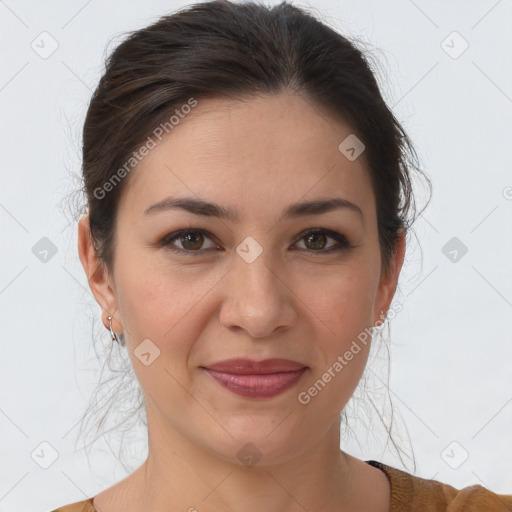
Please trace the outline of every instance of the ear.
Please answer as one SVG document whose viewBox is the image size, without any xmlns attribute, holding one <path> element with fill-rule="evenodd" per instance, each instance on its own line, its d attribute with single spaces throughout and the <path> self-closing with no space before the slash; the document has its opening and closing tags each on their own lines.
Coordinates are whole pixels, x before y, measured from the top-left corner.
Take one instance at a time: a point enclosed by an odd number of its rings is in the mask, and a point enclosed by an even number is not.
<svg viewBox="0 0 512 512">
<path fill-rule="evenodd" d="M 385 316 L 390 306 L 392 300 L 395 294 L 399 276 L 404 260 L 406 246 L 405 241 L 405 230 L 400 229 L 398 233 L 398 237 L 396 242 L 395 251 L 391 258 L 387 272 L 382 272 L 376 296 L 374 311 L 374 318 L 373 325 L 381 325 L 384 321 Z"/>
<path fill-rule="evenodd" d="M 87 212 L 80 220 L 78 224 L 78 251 L 81 263 L 87 276 L 89 286 L 96 300 L 102 309 L 102 321 L 106 328 L 109 329 L 108 317 L 112 315 L 112 327 L 113 331 L 118 333 L 122 332 L 122 325 L 117 314 L 117 300 L 113 285 L 111 285 L 112 279 L 104 263 L 98 259 L 96 251 L 92 243 L 92 239 L 90 230 L 89 215 Z"/>
</svg>

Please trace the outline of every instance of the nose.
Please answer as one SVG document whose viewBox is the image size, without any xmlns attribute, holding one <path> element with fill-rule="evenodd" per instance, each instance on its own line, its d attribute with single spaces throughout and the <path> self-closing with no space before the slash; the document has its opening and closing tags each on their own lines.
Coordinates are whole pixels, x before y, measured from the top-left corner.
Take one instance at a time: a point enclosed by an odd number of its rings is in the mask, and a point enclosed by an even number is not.
<svg viewBox="0 0 512 512">
<path fill-rule="evenodd" d="M 250 264 L 240 258 L 236 261 L 227 278 L 225 299 L 222 305 L 220 313 L 220 321 L 227 328 L 233 330 L 244 330 L 251 338 L 263 338 L 271 336 L 275 331 L 290 328 L 296 320 L 297 316 L 296 308 L 294 304 L 297 299 L 283 273 L 272 267 L 263 254 Z"/>
</svg>

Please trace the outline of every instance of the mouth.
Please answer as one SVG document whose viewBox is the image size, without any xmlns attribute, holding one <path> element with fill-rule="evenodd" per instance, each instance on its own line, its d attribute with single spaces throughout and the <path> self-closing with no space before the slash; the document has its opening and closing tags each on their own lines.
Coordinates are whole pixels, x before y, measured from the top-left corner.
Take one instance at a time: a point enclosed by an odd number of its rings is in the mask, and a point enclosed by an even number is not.
<svg viewBox="0 0 512 512">
<path fill-rule="evenodd" d="M 276 396 L 295 386 L 309 367 L 297 362 L 283 359 L 269 359 L 262 361 L 257 361 L 245 359 L 232 359 L 202 367 L 214 380 L 226 389 L 238 395 L 250 398 L 268 398 Z"/>
</svg>

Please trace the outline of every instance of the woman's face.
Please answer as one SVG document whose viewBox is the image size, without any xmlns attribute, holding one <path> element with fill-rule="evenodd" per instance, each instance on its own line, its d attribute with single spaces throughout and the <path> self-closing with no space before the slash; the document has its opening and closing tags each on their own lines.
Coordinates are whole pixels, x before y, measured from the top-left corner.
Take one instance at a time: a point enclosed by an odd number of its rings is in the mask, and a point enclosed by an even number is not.
<svg viewBox="0 0 512 512">
<path fill-rule="evenodd" d="M 133 169 L 119 205 L 113 275 L 99 274 L 89 282 L 99 302 L 109 308 L 103 315 L 115 313 L 113 331 L 123 332 L 134 369 L 145 395 L 149 427 L 202 448 L 213 454 L 243 464 L 243 454 L 252 451 L 264 457 L 259 463 L 281 462 L 313 448 L 324 435 L 339 432 L 339 415 L 358 384 L 366 363 L 370 342 L 362 343 L 360 334 L 381 320 L 381 311 L 386 312 L 392 299 L 403 256 L 403 240 L 399 243 L 396 265 L 388 274 L 382 276 L 375 202 L 364 154 L 354 159 L 351 151 L 342 153 L 338 147 L 352 132 L 350 127 L 328 117 L 324 111 L 296 94 L 283 93 L 242 102 L 209 99 L 202 101 Z M 259 361 L 276 358 L 294 361 L 306 367 L 292 386 L 270 397 L 275 388 L 246 397 L 220 384 L 206 368 L 234 357 Z M 177 207 L 151 207 L 168 198 L 211 203 L 218 207 L 195 207 L 196 213 Z M 329 208 L 298 208 L 300 204 L 334 199 L 355 205 Z M 252 392 L 247 377 L 224 378 L 241 383 L 245 394 Z M 85 269 L 85 232 L 81 226 L 81 256 Z M 271 382 L 274 377 L 258 377 L 251 382 Z M 181 230 L 191 230 L 187 236 L 170 236 Z"/>
</svg>

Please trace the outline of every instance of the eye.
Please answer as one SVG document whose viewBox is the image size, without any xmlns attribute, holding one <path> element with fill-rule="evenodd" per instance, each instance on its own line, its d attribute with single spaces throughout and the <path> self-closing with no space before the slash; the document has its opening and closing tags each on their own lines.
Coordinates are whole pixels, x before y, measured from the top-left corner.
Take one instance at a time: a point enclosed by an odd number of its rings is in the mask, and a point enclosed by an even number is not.
<svg viewBox="0 0 512 512">
<path fill-rule="evenodd" d="M 190 229 L 188 230 L 184 230 L 173 233 L 163 238 L 159 243 L 159 245 L 167 247 L 169 250 L 180 253 L 184 253 L 196 255 L 200 253 L 199 249 L 202 247 L 205 238 L 212 238 L 206 231 L 195 229 Z M 176 239 L 182 246 L 182 248 L 177 247 L 172 245 Z M 211 248 L 216 246 L 214 244 Z"/>
<path fill-rule="evenodd" d="M 342 251 L 353 247 L 344 236 L 339 233 L 330 230 L 322 229 L 313 229 L 301 234 L 299 241 L 305 240 L 306 251 L 312 253 L 330 253 L 336 251 Z M 328 238 L 338 243 L 326 249 Z"/>
<path fill-rule="evenodd" d="M 305 250 L 310 253 L 326 254 L 331 252 L 348 250 L 354 246 L 341 234 L 330 230 L 317 228 L 302 232 L 297 241 L 304 240 L 306 246 Z M 157 244 L 177 253 L 197 256 L 202 253 L 200 249 L 204 249 L 203 245 L 206 238 L 212 240 L 212 235 L 206 231 L 199 229 L 188 229 L 179 231 L 166 236 Z M 328 248 L 327 239 L 333 240 L 337 243 Z M 214 244 L 205 249 L 219 249 L 219 245 Z M 172 244 L 179 243 L 181 247 Z"/>
</svg>

